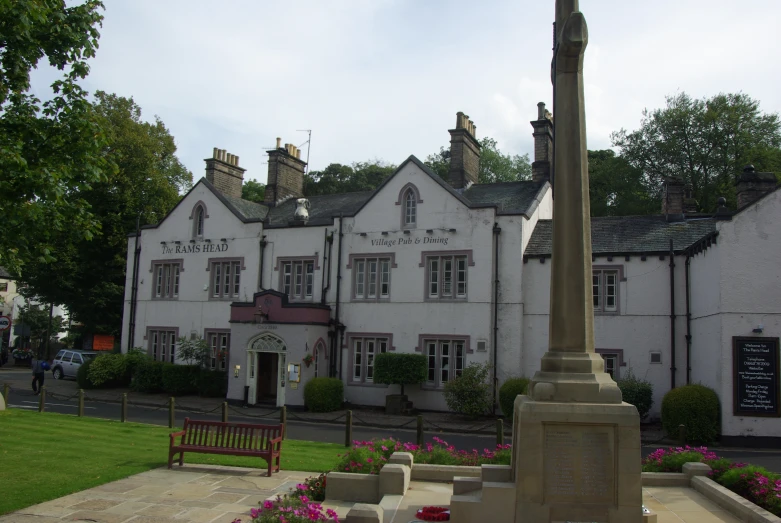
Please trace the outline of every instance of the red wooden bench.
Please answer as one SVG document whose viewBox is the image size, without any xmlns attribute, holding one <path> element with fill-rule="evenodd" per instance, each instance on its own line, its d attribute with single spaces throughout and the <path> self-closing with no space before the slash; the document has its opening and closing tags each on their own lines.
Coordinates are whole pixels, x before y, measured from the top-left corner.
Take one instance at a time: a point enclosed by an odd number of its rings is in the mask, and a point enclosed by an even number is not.
<svg viewBox="0 0 781 523">
<path fill-rule="evenodd" d="M 284 424 L 274 425 L 267 425 L 228 423 L 200 420 L 193 420 L 185 418 L 183 430 L 170 434 L 168 469 L 172 468 L 174 456 L 179 453 L 179 465 L 182 466 L 185 452 L 189 452 L 262 457 L 268 464 L 268 475 L 272 476 L 272 471 L 280 472 L 280 457 Z M 176 437 L 181 437 L 180 444 L 176 444 Z"/>
</svg>

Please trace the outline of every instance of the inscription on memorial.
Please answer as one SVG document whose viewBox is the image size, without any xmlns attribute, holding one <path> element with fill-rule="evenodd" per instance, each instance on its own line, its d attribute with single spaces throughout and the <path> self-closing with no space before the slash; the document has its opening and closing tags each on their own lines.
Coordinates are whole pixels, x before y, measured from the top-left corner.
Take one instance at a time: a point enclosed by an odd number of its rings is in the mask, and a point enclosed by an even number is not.
<svg viewBox="0 0 781 523">
<path fill-rule="evenodd" d="M 545 451 L 544 455 L 545 493 L 546 503 L 576 503 L 613 504 L 615 496 L 614 471 L 614 448 L 613 428 L 602 426 L 577 426 L 552 424 L 545 427 L 544 436 Z"/>
<path fill-rule="evenodd" d="M 734 414 L 746 416 L 781 416 L 781 407 L 779 399 L 779 345 L 778 338 L 752 338 L 734 337 L 733 341 L 734 363 Z"/>
</svg>

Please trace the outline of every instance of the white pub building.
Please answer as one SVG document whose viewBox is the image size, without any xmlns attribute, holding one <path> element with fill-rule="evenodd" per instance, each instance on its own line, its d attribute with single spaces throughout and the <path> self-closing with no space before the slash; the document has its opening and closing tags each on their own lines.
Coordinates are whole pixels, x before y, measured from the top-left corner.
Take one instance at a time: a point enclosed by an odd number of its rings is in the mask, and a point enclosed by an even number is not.
<svg viewBox="0 0 781 523">
<path fill-rule="evenodd" d="M 303 385 L 314 376 L 336 376 L 345 382 L 345 400 L 358 405 L 382 405 L 396 387 L 373 383 L 373 357 L 380 352 L 419 353 L 428 357 L 428 381 L 405 390 L 418 409 L 446 410 L 442 387 L 472 361 L 490 363 L 495 392 L 508 377 L 533 375 L 547 346 L 553 190 L 549 181 L 553 124 L 541 103 L 537 121 L 533 121 L 535 148 L 532 181 L 483 184 L 478 179 L 480 151 L 472 121 L 460 112 L 451 134 L 451 164 L 447 179 L 440 178 L 412 155 L 375 191 L 306 197 L 302 192 L 305 164 L 293 145 L 271 149 L 264 205 L 240 199 L 243 173 L 238 157 L 217 149 L 206 161 L 206 174 L 163 220 L 129 237 L 122 349 L 141 347 L 157 360 L 178 362 L 177 338 L 203 336 L 212 348 L 211 367 L 228 372 L 228 400 L 242 403 L 303 406 Z M 700 382 L 715 389 L 721 398 L 723 438 L 764 440 L 781 435 L 778 338 L 781 331 L 781 195 L 774 175 L 746 169 L 738 182 L 739 210 L 694 214 L 682 184 L 673 178 L 667 181 L 661 216 L 595 218 L 592 222 L 596 346 L 616 380 L 631 373 L 654 385 L 653 417 L 659 417 L 662 396 L 674 386 Z"/>
</svg>

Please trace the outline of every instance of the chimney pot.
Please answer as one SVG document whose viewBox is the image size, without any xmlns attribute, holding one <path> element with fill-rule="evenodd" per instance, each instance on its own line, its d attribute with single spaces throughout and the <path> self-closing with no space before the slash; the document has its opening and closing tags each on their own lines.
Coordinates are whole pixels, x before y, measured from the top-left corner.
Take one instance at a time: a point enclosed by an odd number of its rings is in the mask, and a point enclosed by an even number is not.
<svg viewBox="0 0 781 523">
<path fill-rule="evenodd" d="M 206 170 L 205 177 L 219 192 L 228 196 L 237 197 L 241 197 L 241 189 L 243 181 L 243 175 L 245 170 L 238 167 L 238 156 L 228 153 L 225 149 L 213 148 L 212 158 L 206 158 Z"/>
<path fill-rule="evenodd" d="M 281 148 L 281 139 L 282 138 L 278 137 L 276 139 L 276 147 L 277 149 Z"/>
<path fill-rule="evenodd" d="M 300 149 L 297 149 L 296 152 L 296 158 L 299 159 L 300 159 L 301 155 L 301 153 Z"/>
<path fill-rule="evenodd" d="M 218 148 L 214 147 L 213 150 L 213 154 L 212 158 L 216 159 L 218 156 Z"/>
<path fill-rule="evenodd" d="M 537 104 L 538 108 L 538 115 L 537 120 L 541 120 L 545 118 L 545 104 L 544 102 L 540 102 Z"/>
<path fill-rule="evenodd" d="M 456 128 L 449 131 L 451 135 L 450 160 L 450 166 L 448 176 L 449 181 L 452 187 L 459 190 L 464 190 L 473 184 L 478 183 L 480 151 L 480 145 L 475 138 L 476 130 L 474 122 L 470 120 L 469 116 L 459 111 L 457 115 L 457 121 Z"/>
<path fill-rule="evenodd" d="M 239 164 L 239 156 L 235 155 L 234 158 L 234 165 L 238 166 Z"/>
</svg>

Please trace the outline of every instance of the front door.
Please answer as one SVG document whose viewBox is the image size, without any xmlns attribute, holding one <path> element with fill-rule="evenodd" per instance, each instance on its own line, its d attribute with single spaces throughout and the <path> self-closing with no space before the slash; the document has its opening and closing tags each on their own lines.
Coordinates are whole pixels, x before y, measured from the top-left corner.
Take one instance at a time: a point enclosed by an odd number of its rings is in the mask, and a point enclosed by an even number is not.
<svg viewBox="0 0 781 523">
<path fill-rule="evenodd" d="M 265 333 L 250 342 L 247 353 L 247 366 L 249 370 L 247 374 L 247 387 L 249 388 L 248 403 L 252 405 L 257 404 L 266 404 L 280 407 L 285 405 L 286 369 L 286 346 L 282 339 L 270 333 Z"/>
</svg>

